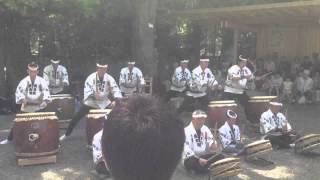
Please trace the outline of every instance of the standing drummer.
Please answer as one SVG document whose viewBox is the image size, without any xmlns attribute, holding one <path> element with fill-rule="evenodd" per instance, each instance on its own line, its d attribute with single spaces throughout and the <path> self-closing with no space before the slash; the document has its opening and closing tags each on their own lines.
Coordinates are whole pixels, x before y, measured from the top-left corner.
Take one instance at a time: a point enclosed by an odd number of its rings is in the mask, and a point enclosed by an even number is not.
<svg viewBox="0 0 320 180">
<path fill-rule="evenodd" d="M 84 96 L 83 103 L 77 113 L 73 117 L 67 129 L 65 135 L 60 136 L 60 141 L 64 140 L 68 136 L 71 134 L 73 129 L 80 120 L 82 118 L 89 113 L 90 109 L 101 109 L 112 108 L 115 104 L 116 100 L 122 97 L 120 90 L 116 82 L 112 76 L 106 73 L 108 65 L 102 62 L 96 63 L 96 72 L 95 72 L 88 76 L 85 82 L 84 89 Z M 110 94 L 112 97 L 112 99 L 109 99 Z"/>
<path fill-rule="evenodd" d="M 240 54 L 238 64 L 231 66 L 228 70 L 228 74 L 226 79 L 223 97 L 227 100 L 236 100 L 240 102 L 240 104 L 246 108 L 249 98 L 245 91 L 247 87 L 247 82 L 250 80 L 254 79 L 254 77 L 251 71 L 248 67 L 246 67 L 247 62 L 247 58 L 243 58 Z"/>
<path fill-rule="evenodd" d="M 209 171 L 209 166 L 216 161 L 224 158 L 224 156 L 220 154 L 217 154 L 218 149 L 218 145 L 211 132 L 209 128 L 204 124 L 207 118 L 207 114 L 201 110 L 195 110 L 192 114 L 192 120 L 190 124 L 184 129 L 185 133 L 185 140 L 184 151 L 183 162 L 186 170 L 190 171 L 194 171 L 197 173 L 205 173 Z M 214 159 L 208 160 L 211 156 L 216 156 Z"/>
<path fill-rule="evenodd" d="M 58 63 L 60 63 L 60 60 L 58 59 L 51 59 L 51 64 L 45 67 L 43 71 L 43 78 L 48 82 L 49 88 L 51 94 L 62 94 L 66 93 L 66 89 L 69 85 L 68 73 L 66 68 Z"/>
<path fill-rule="evenodd" d="M 39 67 L 35 62 L 31 62 L 33 63 L 28 64 L 28 76 L 21 80 L 17 87 L 15 94 L 16 98 L 16 102 L 17 104 L 21 104 L 21 112 L 26 113 L 43 111 L 51 100 L 50 94 L 47 83 L 43 78 L 37 75 L 39 71 Z M 0 144 L 6 144 L 13 139 L 13 136 L 12 127 L 6 140 L 1 141 Z"/>
<path fill-rule="evenodd" d="M 211 71 L 208 67 L 210 59 L 204 58 L 206 59 L 200 59 L 200 63 L 198 67 L 197 67 L 192 71 L 191 80 L 189 83 L 189 89 L 186 93 L 186 97 L 184 101 L 179 110 L 180 112 L 184 110 L 192 104 L 194 104 L 194 106 L 191 110 L 198 109 L 202 109 L 202 110 L 206 109 L 209 102 L 209 98 L 207 92 L 209 89 L 214 90 L 217 86 L 219 89 L 218 83 L 215 78 L 215 77 Z"/>
<path fill-rule="evenodd" d="M 128 67 L 126 67 L 122 68 L 120 73 L 119 84 L 122 95 L 131 95 L 134 93 L 142 93 L 143 88 L 145 84 L 145 80 L 144 79 L 143 74 L 139 68 L 135 67 L 135 62 L 133 61 L 129 61 L 128 63 Z"/>
<path fill-rule="evenodd" d="M 224 125 L 220 127 L 219 132 L 220 138 L 223 148 L 223 152 L 230 154 L 239 155 L 241 155 L 244 151 L 244 145 L 242 142 L 241 137 L 240 130 L 238 125 L 236 125 L 237 118 L 237 114 L 233 111 L 231 110 L 227 110 L 226 113 L 227 118 L 228 118 Z"/>
<path fill-rule="evenodd" d="M 276 102 L 269 102 L 270 106 L 268 110 L 266 112 L 262 113 L 260 120 L 260 133 L 265 136 L 265 139 L 269 139 L 271 142 L 272 146 L 277 146 L 281 148 L 285 148 L 294 147 L 293 141 L 297 138 L 297 136 L 292 130 L 292 128 L 290 124 L 287 120 L 283 113 L 280 112 L 280 111 L 282 107 L 282 103 Z"/>
</svg>

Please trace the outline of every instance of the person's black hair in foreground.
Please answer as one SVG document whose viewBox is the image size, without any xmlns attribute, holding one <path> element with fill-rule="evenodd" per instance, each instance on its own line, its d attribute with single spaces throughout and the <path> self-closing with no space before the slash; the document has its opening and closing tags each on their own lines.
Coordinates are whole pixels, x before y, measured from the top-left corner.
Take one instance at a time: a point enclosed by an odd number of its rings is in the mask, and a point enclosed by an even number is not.
<svg viewBox="0 0 320 180">
<path fill-rule="evenodd" d="M 104 124 L 104 128 L 102 140 L 102 147 L 103 155 L 110 169 L 114 180 L 169 180 L 181 158 L 185 136 L 183 123 L 178 118 L 177 113 L 156 99 L 148 96 L 136 96 L 128 99 L 126 103 L 118 103 L 109 115 Z"/>
</svg>

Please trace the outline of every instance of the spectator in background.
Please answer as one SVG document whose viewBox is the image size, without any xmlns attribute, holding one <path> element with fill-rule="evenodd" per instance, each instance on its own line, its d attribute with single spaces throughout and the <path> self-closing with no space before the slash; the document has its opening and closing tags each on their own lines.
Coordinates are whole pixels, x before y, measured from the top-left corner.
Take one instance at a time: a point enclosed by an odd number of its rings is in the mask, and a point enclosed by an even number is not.
<svg viewBox="0 0 320 180">
<path fill-rule="evenodd" d="M 299 104 L 310 103 L 312 103 L 312 96 L 313 84 L 313 80 L 309 77 L 310 73 L 310 70 L 305 69 L 302 74 L 302 76 L 297 78 L 297 85 L 296 83 L 297 89 L 297 100 Z"/>
<path fill-rule="evenodd" d="M 280 89 L 283 82 L 283 79 L 279 73 L 273 73 L 275 74 L 271 76 L 270 85 L 269 91 L 269 95 L 274 95 L 279 96 L 280 94 Z"/>
<path fill-rule="evenodd" d="M 282 100 L 288 102 L 294 102 L 292 101 L 293 93 L 293 83 L 290 77 L 286 77 L 285 80 L 282 85 L 282 92 L 281 97 L 282 95 Z"/>
<path fill-rule="evenodd" d="M 316 72 L 320 72 L 320 64 L 319 53 L 315 53 L 315 51 L 312 55 L 313 63 L 314 67 L 313 65 L 313 71 Z"/>
<path fill-rule="evenodd" d="M 313 78 L 313 86 L 315 90 L 320 90 L 320 75 L 319 71 L 318 71 L 314 73 Z"/>
</svg>

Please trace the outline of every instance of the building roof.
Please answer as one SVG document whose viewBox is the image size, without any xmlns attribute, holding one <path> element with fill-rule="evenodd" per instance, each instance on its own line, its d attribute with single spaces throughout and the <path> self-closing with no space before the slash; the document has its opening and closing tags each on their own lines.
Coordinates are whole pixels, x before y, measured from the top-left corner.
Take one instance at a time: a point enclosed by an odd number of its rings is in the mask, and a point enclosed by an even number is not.
<svg viewBox="0 0 320 180">
<path fill-rule="evenodd" d="M 304 24 L 320 24 L 320 0 L 308 0 L 303 1 L 282 3 L 278 3 L 258 5 L 253 5 L 232 7 L 218 8 L 211 8 L 195 9 L 173 12 L 174 16 L 180 17 L 187 18 L 194 21 L 198 21 L 219 22 L 223 21 L 240 23 L 244 25 L 257 25 L 280 24 L 295 24 L 299 23 Z"/>
</svg>

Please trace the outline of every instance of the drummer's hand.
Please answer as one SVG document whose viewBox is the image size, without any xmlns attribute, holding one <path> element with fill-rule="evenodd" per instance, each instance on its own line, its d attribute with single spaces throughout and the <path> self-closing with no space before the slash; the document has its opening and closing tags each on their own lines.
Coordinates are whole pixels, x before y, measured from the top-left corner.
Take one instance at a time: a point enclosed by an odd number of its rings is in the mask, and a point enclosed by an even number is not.
<svg viewBox="0 0 320 180">
<path fill-rule="evenodd" d="M 102 98 L 99 92 L 96 92 L 94 96 L 96 100 L 101 100 Z"/>
<path fill-rule="evenodd" d="M 216 152 L 218 151 L 218 147 L 217 143 L 213 142 L 215 143 L 211 143 L 213 144 L 210 146 L 211 151 Z"/>
<path fill-rule="evenodd" d="M 116 104 L 116 101 L 112 101 L 111 104 L 111 108 L 114 108 Z"/>
<path fill-rule="evenodd" d="M 208 164 L 208 160 L 201 158 L 200 157 L 198 161 L 201 166 L 204 166 Z"/>
<path fill-rule="evenodd" d="M 45 101 L 44 101 L 40 104 L 40 108 L 45 108 L 47 106 L 47 102 Z"/>
<path fill-rule="evenodd" d="M 20 100 L 22 104 L 27 105 L 27 100 L 25 99 L 21 99 L 23 100 Z"/>
</svg>

